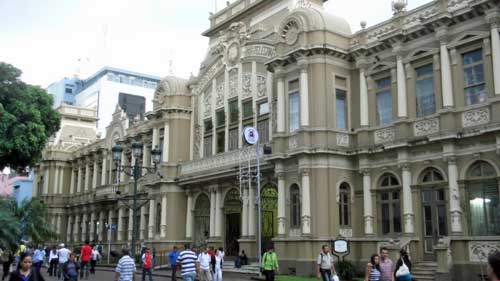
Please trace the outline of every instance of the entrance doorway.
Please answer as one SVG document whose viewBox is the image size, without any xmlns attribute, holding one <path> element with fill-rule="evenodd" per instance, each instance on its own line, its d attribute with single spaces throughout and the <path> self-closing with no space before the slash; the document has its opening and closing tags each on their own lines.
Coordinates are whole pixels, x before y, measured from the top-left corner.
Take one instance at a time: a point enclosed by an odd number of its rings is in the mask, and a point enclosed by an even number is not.
<svg viewBox="0 0 500 281">
<path fill-rule="evenodd" d="M 261 192 L 261 206 L 262 210 L 261 225 L 262 239 L 261 244 L 263 253 L 270 246 L 272 242 L 272 238 L 276 236 L 277 232 L 277 211 L 278 195 L 277 190 L 275 186 L 270 184 L 264 186 Z"/>
<path fill-rule="evenodd" d="M 239 191 L 235 189 L 231 189 L 226 195 L 224 202 L 225 224 L 225 255 L 230 256 L 237 256 L 239 253 L 239 245 L 238 240 L 241 236 L 241 215 L 242 203 L 240 199 Z"/>
<path fill-rule="evenodd" d="M 424 189 L 421 191 L 422 203 L 423 237 L 424 257 L 425 260 L 430 260 L 434 261 L 435 259 L 434 246 L 438 243 L 438 239 L 447 235 L 447 216 L 444 189 Z"/>
<path fill-rule="evenodd" d="M 194 215 L 194 246 L 199 247 L 206 246 L 206 242 L 209 237 L 210 225 L 210 201 L 207 195 L 203 194 L 200 194 L 196 201 Z"/>
</svg>

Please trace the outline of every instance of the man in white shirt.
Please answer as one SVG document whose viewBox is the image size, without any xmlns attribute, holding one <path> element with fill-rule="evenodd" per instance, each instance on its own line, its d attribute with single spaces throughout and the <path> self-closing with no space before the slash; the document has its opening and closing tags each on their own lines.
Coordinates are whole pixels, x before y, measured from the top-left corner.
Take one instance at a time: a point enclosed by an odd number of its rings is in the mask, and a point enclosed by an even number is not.
<svg viewBox="0 0 500 281">
<path fill-rule="evenodd" d="M 317 261 L 317 277 L 323 280 L 324 281 L 330 281 L 333 273 L 333 275 L 336 275 L 336 273 L 334 265 L 334 258 L 330 253 L 329 247 L 327 245 L 323 245 L 322 250 L 318 256 Z"/>
<path fill-rule="evenodd" d="M 208 248 L 204 248 L 202 253 L 200 253 L 197 260 L 198 270 L 198 271 L 200 275 L 200 281 L 211 281 L 212 279 L 211 273 L 210 270 L 211 257 L 208 253 Z"/>
<path fill-rule="evenodd" d="M 63 264 L 67 262 L 71 253 L 72 252 L 68 249 L 64 247 L 66 246 L 64 244 L 60 244 L 57 253 L 59 266 L 58 264 L 58 275 L 57 273 L 58 280 L 61 280 L 63 276 L 62 272 L 63 266 Z"/>
</svg>

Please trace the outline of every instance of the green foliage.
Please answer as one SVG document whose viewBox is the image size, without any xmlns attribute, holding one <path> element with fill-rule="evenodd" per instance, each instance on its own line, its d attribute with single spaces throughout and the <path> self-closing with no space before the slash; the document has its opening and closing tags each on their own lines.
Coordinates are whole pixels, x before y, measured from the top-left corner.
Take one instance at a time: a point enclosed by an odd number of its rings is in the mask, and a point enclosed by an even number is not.
<svg viewBox="0 0 500 281">
<path fill-rule="evenodd" d="M 32 241 L 36 243 L 43 243 L 57 238 L 57 234 L 51 229 L 51 227 L 46 220 L 47 216 L 47 207 L 42 201 L 37 198 L 33 198 L 29 200 L 26 199 L 18 206 L 16 201 L 12 199 L 4 199 L 0 200 L 0 229 L 0 247 L 3 246 L 14 250 L 20 241 L 21 237 L 26 236 Z"/>
<path fill-rule="evenodd" d="M 27 166 L 32 166 L 41 158 L 41 154 L 49 137 L 59 130 L 60 118 L 59 113 L 52 109 L 53 99 L 45 90 L 37 86 L 30 85 L 25 83 L 20 80 L 21 71 L 10 64 L 0 62 L 0 170 L 7 166 L 17 170 L 23 169 Z"/>
<path fill-rule="evenodd" d="M 356 269 L 353 263 L 347 260 L 342 260 L 344 261 L 339 261 L 336 267 L 337 272 L 341 280 L 353 280 L 356 274 Z"/>
</svg>

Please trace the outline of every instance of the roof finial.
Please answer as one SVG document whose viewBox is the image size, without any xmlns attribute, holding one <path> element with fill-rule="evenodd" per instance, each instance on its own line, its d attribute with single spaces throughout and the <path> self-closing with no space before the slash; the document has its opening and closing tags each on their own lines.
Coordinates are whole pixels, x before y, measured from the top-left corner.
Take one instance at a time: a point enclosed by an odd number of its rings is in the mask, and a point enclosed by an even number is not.
<svg viewBox="0 0 500 281">
<path fill-rule="evenodd" d="M 362 20 L 360 23 L 361 28 L 364 29 L 366 28 L 367 24 L 366 20 Z"/>
<path fill-rule="evenodd" d="M 408 0 L 393 0 L 392 3 L 392 9 L 394 13 L 394 15 L 397 15 L 406 11 L 406 7 L 408 3 Z"/>
</svg>

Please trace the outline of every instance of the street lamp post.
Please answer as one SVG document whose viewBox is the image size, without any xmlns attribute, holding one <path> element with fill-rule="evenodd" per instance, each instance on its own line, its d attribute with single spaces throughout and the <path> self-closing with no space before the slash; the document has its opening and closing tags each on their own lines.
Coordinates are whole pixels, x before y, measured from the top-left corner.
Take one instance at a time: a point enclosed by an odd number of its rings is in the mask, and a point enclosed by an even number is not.
<svg viewBox="0 0 500 281">
<path fill-rule="evenodd" d="M 140 166 L 139 163 L 139 159 L 142 155 L 143 144 L 135 140 L 132 144 L 132 153 L 135 159 L 133 166 L 121 165 L 122 146 L 118 144 L 112 148 L 113 159 L 115 164 L 115 171 L 117 171 L 118 182 L 119 184 L 119 173 L 122 172 L 133 177 L 134 181 L 133 198 L 132 196 L 133 201 L 132 206 L 127 206 L 132 210 L 133 220 L 131 248 L 131 254 L 135 261 L 135 252 L 137 236 L 137 220 L 136 216 L 139 209 L 143 204 L 139 205 L 138 202 L 139 200 L 137 194 L 138 182 L 141 177 L 154 173 L 159 175 L 158 172 L 158 165 L 161 159 L 161 150 L 156 146 L 151 152 L 153 159 L 154 167 Z"/>
</svg>

